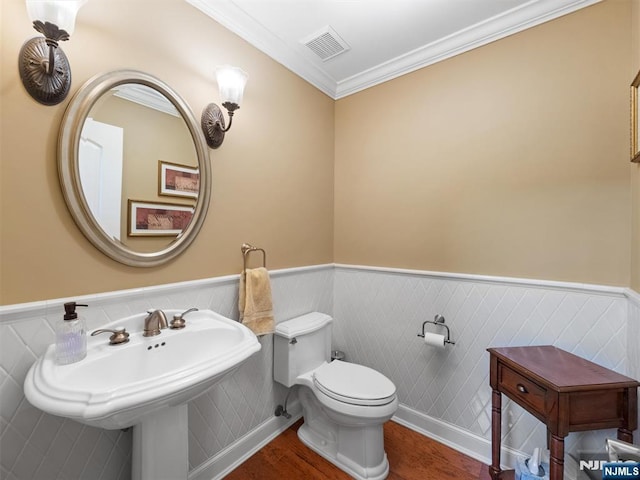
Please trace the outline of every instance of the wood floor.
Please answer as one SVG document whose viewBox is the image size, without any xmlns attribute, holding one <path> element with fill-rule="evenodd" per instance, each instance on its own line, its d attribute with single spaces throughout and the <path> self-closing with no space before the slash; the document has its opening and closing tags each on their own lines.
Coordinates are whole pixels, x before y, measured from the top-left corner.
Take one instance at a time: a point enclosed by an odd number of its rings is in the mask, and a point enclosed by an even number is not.
<svg viewBox="0 0 640 480">
<path fill-rule="evenodd" d="M 450 448 L 432 440 L 394 422 L 390 421 L 385 424 L 385 448 L 390 465 L 388 480 L 477 480 L 488 478 L 487 466 Z M 301 443 L 297 436 L 297 430 L 301 424 L 301 419 L 224 478 L 227 480 L 284 480 L 288 479 L 321 480 L 349 480 L 349 476 Z"/>
</svg>

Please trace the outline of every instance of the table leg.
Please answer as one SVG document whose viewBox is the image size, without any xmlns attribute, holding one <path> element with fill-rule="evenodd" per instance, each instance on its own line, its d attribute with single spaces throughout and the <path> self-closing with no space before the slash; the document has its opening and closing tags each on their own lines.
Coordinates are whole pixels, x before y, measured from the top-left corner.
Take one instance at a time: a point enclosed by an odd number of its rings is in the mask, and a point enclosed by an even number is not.
<svg viewBox="0 0 640 480">
<path fill-rule="evenodd" d="M 617 434 L 618 441 L 619 440 L 624 441 L 629 443 L 633 443 L 633 432 L 625 428 L 619 428 Z"/>
<path fill-rule="evenodd" d="M 623 404 L 623 424 L 618 428 L 617 439 L 633 444 L 633 431 L 638 427 L 638 412 L 637 408 L 638 402 L 637 391 L 637 387 L 625 388 Z"/>
<path fill-rule="evenodd" d="M 501 471 L 500 464 L 501 438 L 501 393 L 497 390 L 493 390 L 492 393 L 492 464 L 489 470 L 492 480 L 498 480 Z"/>
<path fill-rule="evenodd" d="M 550 451 L 550 480 L 563 480 L 564 470 L 564 438 L 551 434 Z"/>
</svg>

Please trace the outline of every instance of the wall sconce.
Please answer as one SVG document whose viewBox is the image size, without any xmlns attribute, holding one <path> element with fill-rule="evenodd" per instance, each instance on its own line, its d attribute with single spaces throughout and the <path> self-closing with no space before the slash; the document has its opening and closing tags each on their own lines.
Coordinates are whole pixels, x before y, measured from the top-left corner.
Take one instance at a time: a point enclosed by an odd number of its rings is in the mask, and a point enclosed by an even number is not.
<svg viewBox="0 0 640 480">
<path fill-rule="evenodd" d="M 69 64 L 65 54 L 58 46 L 58 42 L 68 40 L 74 29 L 76 16 L 79 9 L 88 0 L 26 0 L 27 11 L 33 23 L 34 29 L 41 33 L 44 37 L 35 37 L 27 41 L 23 46 L 20 52 L 19 63 L 19 71 L 22 82 L 29 94 L 38 102 L 45 105 L 56 105 L 65 99 L 70 89 L 71 81 L 71 73 Z"/>
<path fill-rule="evenodd" d="M 201 119 L 201 126 L 208 144 L 210 148 L 215 149 L 219 147 L 223 142 L 225 134 L 231 127 L 233 117 L 235 110 L 239 109 L 242 101 L 243 93 L 248 77 L 246 73 L 239 68 L 226 65 L 216 68 L 216 77 L 222 102 L 222 106 L 224 106 L 228 112 L 229 118 L 229 123 L 226 128 L 223 114 L 220 108 L 214 103 L 209 104 L 203 111 Z"/>
</svg>

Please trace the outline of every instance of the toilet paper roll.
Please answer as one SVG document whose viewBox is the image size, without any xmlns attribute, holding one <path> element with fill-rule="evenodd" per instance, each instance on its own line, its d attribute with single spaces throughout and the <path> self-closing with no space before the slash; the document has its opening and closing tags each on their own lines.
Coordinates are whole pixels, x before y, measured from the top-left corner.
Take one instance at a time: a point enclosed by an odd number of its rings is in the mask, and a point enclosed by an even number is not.
<svg viewBox="0 0 640 480">
<path fill-rule="evenodd" d="M 445 348 L 445 336 L 433 333 L 424 333 L 424 340 L 425 344 L 431 346 L 441 348 Z"/>
</svg>

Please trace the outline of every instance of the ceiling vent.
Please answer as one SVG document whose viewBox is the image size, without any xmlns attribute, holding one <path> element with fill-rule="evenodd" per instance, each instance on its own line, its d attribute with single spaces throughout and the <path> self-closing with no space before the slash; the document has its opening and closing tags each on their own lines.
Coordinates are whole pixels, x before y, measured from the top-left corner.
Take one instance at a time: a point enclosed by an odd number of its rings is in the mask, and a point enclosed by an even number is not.
<svg viewBox="0 0 640 480">
<path fill-rule="evenodd" d="M 326 61 L 336 56 L 349 50 L 349 46 L 330 26 L 326 26 L 324 29 L 300 41 L 323 61 Z"/>
</svg>

